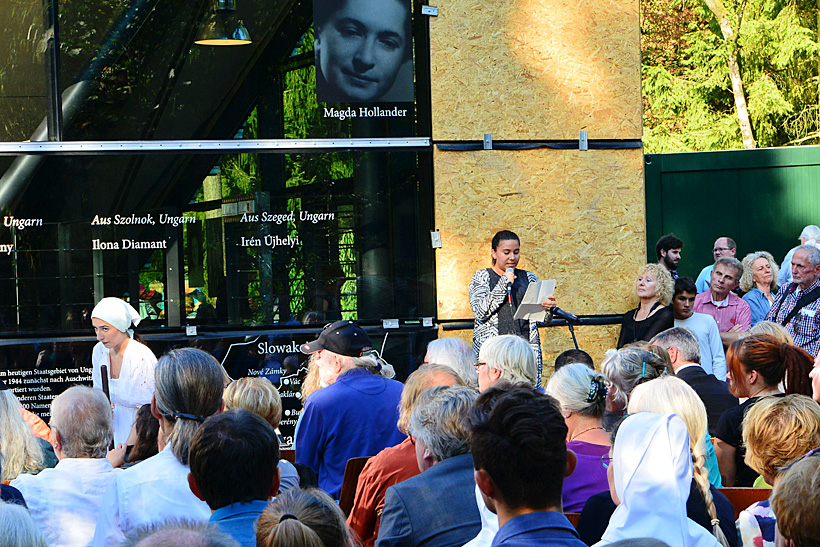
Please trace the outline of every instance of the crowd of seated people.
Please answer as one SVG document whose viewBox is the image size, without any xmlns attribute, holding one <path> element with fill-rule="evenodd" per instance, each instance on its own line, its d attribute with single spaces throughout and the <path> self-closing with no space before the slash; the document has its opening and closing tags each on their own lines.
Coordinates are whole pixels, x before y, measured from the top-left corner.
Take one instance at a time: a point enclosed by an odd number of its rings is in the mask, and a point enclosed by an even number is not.
<svg viewBox="0 0 820 547">
<path fill-rule="evenodd" d="M 280 452 L 282 403 L 275 387 L 264 377 L 227 382 L 220 364 L 207 352 L 191 348 L 171 350 L 157 361 L 152 402 L 139 410 L 126 446 L 111 450 L 114 432 L 110 403 L 100 390 L 75 385 L 52 400 L 49 426 L 23 417 L 22 407 L 8 387 L 0 386 L 0 472 L 3 478 L 0 529 L 3 546 L 115 546 L 186 545 L 292 547 L 426 546 L 643 545 L 749 547 L 816 545 L 820 523 L 813 501 L 820 501 L 820 389 L 820 365 L 776 323 L 761 321 L 727 346 L 725 391 L 702 389 L 697 339 L 686 327 L 675 327 L 610 351 L 599 364 L 582 350 L 562 353 L 548 381 L 538 386 L 534 353 L 528 341 L 509 334 L 486 339 L 476 359 L 462 340 L 444 339 L 432 343 L 424 363 L 401 385 L 370 352 L 368 333 L 350 321 L 338 321 L 300 349 L 309 356 L 314 381 L 295 439 L 295 466 Z M 348 459 L 369 458 L 358 478 L 349 515 L 338 505 Z M 751 506 L 734 506 L 728 486 L 757 487 L 762 494 Z M 718 412 L 711 398 L 734 402 Z M 303 468 L 316 480 L 305 484 Z"/>
</svg>

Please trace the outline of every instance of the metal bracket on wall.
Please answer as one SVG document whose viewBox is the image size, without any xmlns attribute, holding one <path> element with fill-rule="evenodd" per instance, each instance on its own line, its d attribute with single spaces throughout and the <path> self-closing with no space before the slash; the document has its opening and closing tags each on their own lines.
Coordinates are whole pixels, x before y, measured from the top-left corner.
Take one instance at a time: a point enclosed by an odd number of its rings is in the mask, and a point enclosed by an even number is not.
<svg viewBox="0 0 820 547">
<path fill-rule="evenodd" d="M 425 15 L 433 17 L 437 17 L 438 15 L 438 7 L 427 5 L 422 5 L 421 11 L 422 15 Z"/>
<path fill-rule="evenodd" d="M 581 130 L 579 133 L 579 151 L 587 151 L 589 150 L 587 130 Z"/>
<path fill-rule="evenodd" d="M 435 249 L 442 248 L 441 234 L 439 230 L 430 231 L 432 248 Z"/>
<path fill-rule="evenodd" d="M 492 135 L 491 133 L 485 133 L 483 136 L 483 149 L 486 150 L 492 150 L 493 148 Z"/>
</svg>

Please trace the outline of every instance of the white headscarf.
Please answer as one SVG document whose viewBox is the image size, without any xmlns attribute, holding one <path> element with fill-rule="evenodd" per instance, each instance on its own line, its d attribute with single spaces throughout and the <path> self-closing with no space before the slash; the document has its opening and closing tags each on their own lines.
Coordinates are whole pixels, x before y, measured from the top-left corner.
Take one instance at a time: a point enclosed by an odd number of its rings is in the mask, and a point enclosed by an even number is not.
<svg viewBox="0 0 820 547">
<path fill-rule="evenodd" d="M 126 302 L 118 298 L 110 297 L 105 297 L 95 306 L 90 317 L 99 319 L 111 325 L 120 331 L 128 334 L 129 337 L 133 338 L 134 332 L 130 325 L 138 325 L 141 318 L 139 312 Z"/>
<path fill-rule="evenodd" d="M 689 496 L 693 473 L 688 434 L 685 423 L 675 414 L 662 415 L 646 412 L 629 415 L 617 431 L 612 460 L 615 490 L 620 501 L 598 546 L 625 539 L 648 537 L 663 541 L 673 547 L 721 547 L 716 538 L 700 525 L 688 518 L 686 504 Z"/>
</svg>

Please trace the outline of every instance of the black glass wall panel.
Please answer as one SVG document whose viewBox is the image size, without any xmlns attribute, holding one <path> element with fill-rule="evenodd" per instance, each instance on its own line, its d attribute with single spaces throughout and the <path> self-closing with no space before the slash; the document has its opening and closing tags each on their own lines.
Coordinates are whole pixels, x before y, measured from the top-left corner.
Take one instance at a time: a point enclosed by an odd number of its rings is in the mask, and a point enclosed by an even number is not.
<svg viewBox="0 0 820 547">
<path fill-rule="evenodd" d="M 161 328 L 203 325 L 218 327 L 268 326 L 347 319 L 376 323 L 386 318 L 413 319 L 435 315 L 432 252 L 429 242 L 432 210 L 428 153 L 349 151 L 317 154 L 244 154 L 216 157 L 208 155 L 48 156 L 26 186 L 18 206 L 4 215 L 0 238 L 0 327 L 3 333 L 65 332 L 88 328 L 90 308 L 104 295 L 127 299 L 143 314 L 145 328 Z"/>
<path fill-rule="evenodd" d="M 0 135 L 0 141 L 21 141 L 29 139 L 34 133 L 39 124 L 46 118 L 47 109 L 46 88 L 47 77 L 45 59 L 43 52 L 44 24 L 42 1 L 8 0 L 0 0 L 0 53 Z"/>
<path fill-rule="evenodd" d="M 420 7 L 398 0 L 412 16 L 412 36 L 407 37 L 407 58 L 397 78 L 410 87 L 400 94 L 388 93 L 361 102 L 336 97 L 337 102 L 317 102 L 313 0 L 237 0 L 235 18 L 244 22 L 253 40 L 248 46 L 202 46 L 194 42 L 215 4 L 213 0 L 174 2 L 159 0 L 68 0 L 60 2 L 57 33 L 45 28 L 43 8 L 56 0 L 17 0 L 7 3 L 0 40 L 5 55 L 0 64 L 0 139 L 14 141 L 46 139 L 42 134 L 35 135 L 35 128 L 46 119 L 46 91 L 52 82 L 60 87 L 63 135 L 65 140 L 152 140 L 227 139 L 248 134 L 247 115 L 260 107 L 259 133 L 250 128 L 252 138 L 318 138 L 429 135 L 425 62 L 427 54 L 426 18 L 417 14 Z M 59 46 L 57 63 L 49 73 L 48 57 L 44 52 L 44 36 L 54 36 Z M 344 47 L 336 45 L 337 57 L 344 61 Z M 358 83 L 367 83 L 369 76 L 359 76 Z M 349 0 L 370 3 L 378 0 Z"/>
</svg>

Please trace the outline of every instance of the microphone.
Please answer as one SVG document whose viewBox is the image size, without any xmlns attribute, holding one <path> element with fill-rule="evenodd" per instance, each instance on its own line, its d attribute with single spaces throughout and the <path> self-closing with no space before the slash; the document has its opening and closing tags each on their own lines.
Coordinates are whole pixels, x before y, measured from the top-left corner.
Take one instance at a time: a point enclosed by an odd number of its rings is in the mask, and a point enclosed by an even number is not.
<svg viewBox="0 0 820 547">
<path fill-rule="evenodd" d="M 509 282 L 507 288 L 507 292 L 508 302 L 511 306 L 512 304 L 512 299 L 511 295 L 512 291 L 512 282 Z M 514 269 L 512 268 L 507 268 L 505 272 L 505 273 L 509 273 L 514 275 Z"/>
<path fill-rule="evenodd" d="M 577 316 L 571 313 L 565 311 L 561 309 L 556 306 L 551 309 L 552 314 L 564 319 L 569 322 L 580 322 Z"/>
</svg>

